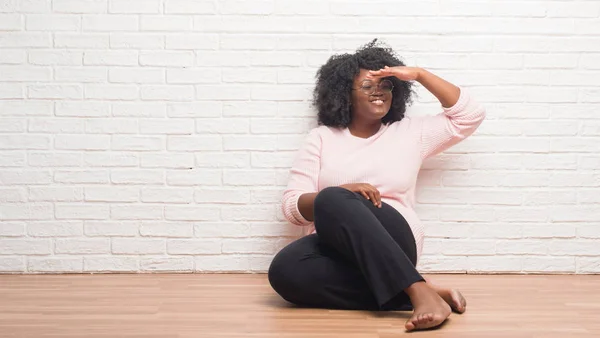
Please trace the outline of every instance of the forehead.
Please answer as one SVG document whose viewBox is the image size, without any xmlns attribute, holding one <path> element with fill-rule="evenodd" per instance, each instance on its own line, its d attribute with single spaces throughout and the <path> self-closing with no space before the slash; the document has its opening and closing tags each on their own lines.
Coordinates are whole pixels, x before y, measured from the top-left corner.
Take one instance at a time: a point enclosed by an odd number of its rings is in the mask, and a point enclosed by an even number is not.
<svg viewBox="0 0 600 338">
<path fill-rule="evenodd" d="M 368 75 L 370 70 L 361 68 L 359 74 L 355 76 L 354 80 L 354 84 L 356 85 L 360 85 L 365 81 L 369 81 L 373 83 L 373 84 L 377 84 L 387 78 L 369 78 Z"/>
<path fill-rule="evenodd" d="M 360 69 L 360 70 L 359 74 L 355 77 L 354 81 L 357 82 L 361 82 L 365 80 L 367 80 L 367 75 L 368 77 L 369 70 L 365 69 Z"/>
</svg>

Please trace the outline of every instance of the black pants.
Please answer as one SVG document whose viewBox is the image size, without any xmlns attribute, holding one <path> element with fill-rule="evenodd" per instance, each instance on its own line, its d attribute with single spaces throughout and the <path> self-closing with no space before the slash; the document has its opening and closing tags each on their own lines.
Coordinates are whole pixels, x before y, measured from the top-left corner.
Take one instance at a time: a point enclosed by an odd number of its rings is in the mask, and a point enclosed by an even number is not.
<svg viewBox="0 0 600 338">
<path fill-rule="evenodd" d="M 337 309 L 360 310 L 412 310 L 410 299 L 403 290 L 415 282 L 424 280 L 415 268 L 416 260 L 416 246 L 414 237 L 410 228 L 403 216 L 392 207 L 384 203 L 381 209 L 361 195 L 339 187 L 332 187 L 321 190 L 314 202 L 314 220 L 317 233 L 305 236 L 289 244 L 276 255 L 271 263 L 268 274 L 269 281 L 274 290 L 284 299 L 300 306 Z"/>
</svg>

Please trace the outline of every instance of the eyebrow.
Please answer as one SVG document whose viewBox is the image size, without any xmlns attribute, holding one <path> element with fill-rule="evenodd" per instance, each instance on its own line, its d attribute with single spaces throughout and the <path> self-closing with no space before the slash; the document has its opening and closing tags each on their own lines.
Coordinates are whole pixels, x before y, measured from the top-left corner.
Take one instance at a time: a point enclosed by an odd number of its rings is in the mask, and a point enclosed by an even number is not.
<svg viewBox="0 0 600 338">
<path fill-rule="evenodd" d="M 359 81 L 360 84 L 363 84 L 365 82 L 369 82 L 377 84 L 383 81 L 386 78 L 383 78 L 378 81 L 374 80 L 366 79 Z"/>
</svg>

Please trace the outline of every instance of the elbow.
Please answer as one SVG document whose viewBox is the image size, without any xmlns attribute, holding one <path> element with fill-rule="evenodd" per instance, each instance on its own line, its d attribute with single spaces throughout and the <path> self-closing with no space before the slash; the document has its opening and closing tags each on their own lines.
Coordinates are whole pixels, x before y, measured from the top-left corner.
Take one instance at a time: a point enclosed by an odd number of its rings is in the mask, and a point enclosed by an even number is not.
<svg viewBox="0 0 600 338">
<path fill-rule="evenodd" d="M 455 123 L 464 127 L 467 129 L 477 128 L 483 121 L 486 117 L 487 114 L 486 107 L 469 93 L 468 91 L 461 91 L 461 102 L 463 98 L 464 100 L 461 106 L 451 117 Z"/>
<path fill-rule="evenodd" d="M 458 141 L 465 139 L 475 133 L 475 132 L 483 122 L 486 117 L 486 113 L 485 108 L 482 106 L 470 111 L 470 114 L 464 116 L 451 122 L 449 126 L 450 131 L 452 135 L 452 138 Z"/>
<path fill-rule="evenodd" d="M 478 105 L 472 112 L 467 120 L 463 122 L 464 124 L 464 128 L 463 133 L 470 135 L 474 133 L 484 121 L 487 115 L 485 107 L 482 105 Z"/>
<path fill-rule="evenodd" d="M 479 125 L 480 125 L 487 116 L 487 112 L 486 108 L 483 104 L 479 104 L 478 109 L 477 108 L 478 114 L 477 113 Z"/>
<path fill-rule="evenodd" d="M 480 104 L 477 108 L 476 110 L 476 114 L 474 120 L 472 129 L 473 129 L 471 133 L 474 133 L 476 129 L 480 128 L 479 127 L 487 117 L 487 112 L 485 106 L 484 106 Z"/>
<path fill-rule="evenodd" d="M 465 136 L 471 135 L 476 131 L 486 118 L 487 114 L 485 106 L 481 104 L 478 104 L 473 107 L 467 115 L 458 122 L 461 126 L 459 134 L 463 134 Z"/>
<path fill-rule="evenodd" d="M 469 101 L 470 101 L 467 107 L 468 107 L 469 114 L 476 124 L 480 124 L 486 117 L 487 113 L 485 105 L 480 102 L 477 100 L 471 97 Z"/>
</svg>

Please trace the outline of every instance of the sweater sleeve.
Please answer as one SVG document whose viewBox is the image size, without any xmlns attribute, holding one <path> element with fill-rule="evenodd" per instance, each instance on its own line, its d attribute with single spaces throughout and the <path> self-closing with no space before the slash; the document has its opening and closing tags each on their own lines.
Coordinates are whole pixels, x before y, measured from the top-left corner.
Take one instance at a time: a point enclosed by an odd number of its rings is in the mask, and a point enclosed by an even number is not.
<svg viewBox="0 0 600 338">
<path fill-rule="evenodd" d="M 313 193 L 318 191 L 318 179 L 320 167 L 320 159 L 322 139 L 315 127 L 306 138 L 304 144 L 299 150 L 290 171 L 290 175 L 289 182 L 282 198 L 282 210 L 285 217 L 288 221 L 296 225 L 307 225 L 311 223 L 302 216 L 298 208 L 298 201 L 300 196 L 305 193 Z"/>
<path fill-rule="evenodd" d="M 447 108 L 442 107 L 443 111 L 436 115 L 424 117 L 421 126 L 421 158 L 425 159 L 440 153 L 455 145 L 475 132 L 484 119 L 486 114 L 484 106 L 474 100 L 467 89 L 460 87 L 460 95 L 458 100 L 454 106 Z"/>
</svg>

